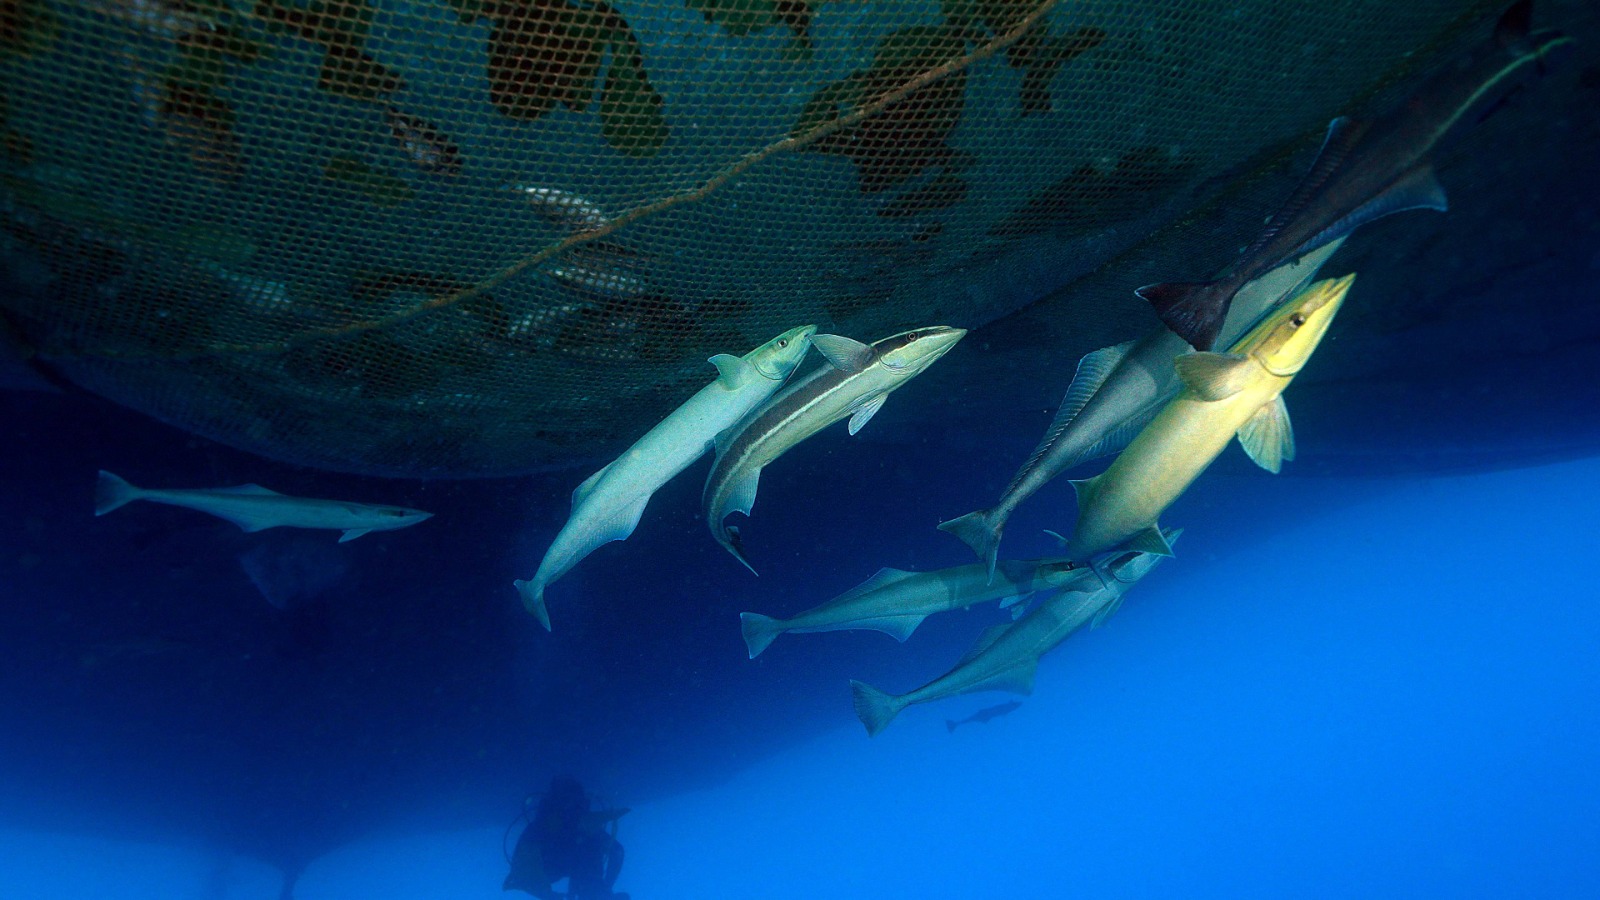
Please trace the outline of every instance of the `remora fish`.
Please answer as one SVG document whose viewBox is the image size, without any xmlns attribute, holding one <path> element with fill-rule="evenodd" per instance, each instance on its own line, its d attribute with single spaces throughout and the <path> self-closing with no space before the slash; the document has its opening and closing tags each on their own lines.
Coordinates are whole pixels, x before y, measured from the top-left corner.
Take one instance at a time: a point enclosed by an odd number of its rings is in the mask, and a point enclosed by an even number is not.
<svg viewBox="0 0 1600 900">
<path fill-rule="evenodd" d="M 385 120 L 394 138 L 406 156 L 423 172 L 441 172 L 448 175 L 459 175 L 463 165 L 463 158 L 459 147 L 434 124 L 418 117 L 407 114 L 392 105 L 384 107 Z"/>
<path fill-rule="evenodd" d="M 1434 174 L 1430 158 L 1433 152 L 1495 111 L 1512 94 L 1542 74 L 1555 55 L 1571 46 L 1571 39 L 1554 30 L 1530 32 L 1531 0 L 1522 0 L 1509 8 L 1498 21 L 1492 41 L 1478 52 L 1426 80 L 1404 103 L 1374 119 L 1338 118 L 1331 123 L 1319 156 L 1298 187 L 1261 233 L 1221 277 L 1210 282 L 1153 284 L 1137 289 L 1170 328 L 1199 350 L 1211 350 L 1234 296 L 1241 286 L 1291 257 L 1313 250 L 1375 219 L 1409 209 L 1447 209 L 1446 197 Z"/>
<path fill-rule="evenodd" d="M 1187 343 L 1164 326 L 1138 340 L 1105 348 L 1084 356 L 1050 428 L 996 504 L 943 523 L 937 527 L 965 541 L 987 565 L 991 578 L 1005 525 L 1016 508 L 1060 474 L 1084 462 L 1120 451 L 1182 387 L 1171 362 L 1178 356 L 1192 351 Z M 1223 328 L 1224 343 L 1233 342 L 1268 311 L 1305 286 L 1320 267 L 1344 242 L 1342 237 L 1242 287 Z"/>
<path fill-rule="evenodd" d="M 762 468 L 807 438 L 835 422 L 849 416 L 849 434 L 855 434 L 871 419 L 889 394 L 926 369 L 947 352 L 967 333 L 965 329 L 936 326 L 902 332 L 869 345 L 835 335 L 816 334 L 811 342 L 828 360 L 783 390 L 718 439 L 718 455 L 708 477 L 703 500 L 706 519 L 717 541 L 754 572 L 741 550 L 738 528 L 722 524 L 732 511 L 749 515 L 754 503 Z"/>
<path fill-rule="evenodd" d="M 1101 568 L 1106 577 L 1086 579 L 1044 601 L 1020 620 L 990 627 L 948 673 L 921 687 L 901 695 L 892 695 L 859 681 L 851 680 L 855 711 L 871 737 L 879 733 L 907 706 L 978 691 L 999 690 L 1030 695 L 1039 660 L 1086 623 L 1098 628 L 1119 608 L 1124 594 L 1164 557 L 1154 553 L 1125 552 Z M 1168 532 L 1163 543 L 1171 544 L 1181 535 L 1181 528 Z"/>
<path fill-rule="evenodd" d="M 572 494 L 572 514 L 548 550 L 532 580 L 514 582 L 526 607 L 548 631 L 550 624 L 543 597 L 544 589 L 593 551 L 607 542 L 626 539 L 635 529 L 653 493 L 706 452 L 716 436 L 768 399 L 789 377 L 805 355 L 816 326 L 791 328 L 740 358 L 721 353 L 710 360 L 720 373 L 715 380 L 681 405 L 613 461 L 582 483 Z"/>
<path fill-rule="evenodd" d="M 352 540 L 370 532 L 400 529 L 419 523 L 431 517 L 431 513 L 413 509 L 330 500 L 286 496 L 254 484 L 223 488 L 191 490 L 148 490 L 135 487 L 112 473 L 100 471 L 96 491 L 96 516 L 103 515 L 133 501 L 142 500 L 187 508 L 210 514 L 234 523 L 248 533 L 275 527 L 293 527 L 344 531 L 339 542 Z"/>
<path fill-rule="evenodd" d="M 1020 701 L 1009 701 L 1009 702 L 988 707 L 979 710 L 961 720 L 946 720 L 947 733 L 952 733 L 959 726 L 970 723 L 985 724 L 994 719 L 1012 713 L 1022 705 Z"/>
<path fill-rule="evenodd" d="M 749 612 L 740 613 L 742 633 L 753 660 L 778 636 L 786 632 L 807 633 L 860 629 L 880 631 L 904 642 L 928 615 L 967 607 L 977 603 L 1020 597 L 1050 587 L 1059 588 L 1092 571 L 1060 559 L 1006 562 L 1000 566 L 1001 579 L 991 580 L 984 565 L 974 564 L 921 573 L 885 568 L 858 586 L 825 603 L 785 620 Z"/>
<path fill-rule="evenodd" d="M 1294 457 L 1293 431 L 1281 394 L 1313 353 L 1347 294 L 1355 275 L 1317 282 L 1286 303 L 1224 353 L 1203 352 L 1178 357 L 1173 365 L 1185 386 L 1099 477 L 1072 482 L 1077 494 L 1079 517 L 1065 554 L 1071 559 L 1087 562 L 1100 553 L 1122 546 L 1159 553 L 1170 553 L 1156 524 L 1159 515 L 1202 473 L 1235 435 L 1250 458 L 1269 471 L 1277 473 L 1283 461 Z"/>
<path fill-rule="evenodd" d="M 610 218 L 598 205 L 576 194 L 555 188 L 519 184 L 510 186 L 509 190 L 524 194 L 532 208 L 553 225 L 578 233 L 598 230 L 610 225 Z"/>
</svg>

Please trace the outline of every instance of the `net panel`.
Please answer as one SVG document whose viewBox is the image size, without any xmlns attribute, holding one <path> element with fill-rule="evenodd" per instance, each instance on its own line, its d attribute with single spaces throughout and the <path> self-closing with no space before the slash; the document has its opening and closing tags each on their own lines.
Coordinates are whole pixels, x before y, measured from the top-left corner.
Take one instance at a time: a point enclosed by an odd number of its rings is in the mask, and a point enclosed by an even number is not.
<svg viewBox="0 0 1600 900">
<path fill-rule="evenodd" d="M 1270 207 L 1274 173 L 1334 116 L 1357 108 L 1481 37 L 1500 0 L 1335 3 L 980 0 L 878 3 L 813 0 L 310 0 L 0 0 L 0 312 L 36 357 L 91 390 L 199 433 L 279 459 L 370 474 L 461 476 L 509 474 L 599 454 L 624 442 L 712 377 L 706 356 L 743 352 L 790 326 L 810 322 L 866 340 L 918 324 L 982 325 L 1131 253 L 1170 259 L 1185 241 L 1243 242 L 1192 227 L 1208 209 Z M 1124 299 L 1073 304 L 1069 318 L 1086 329 L 1127 311 Z"/>
</svg>

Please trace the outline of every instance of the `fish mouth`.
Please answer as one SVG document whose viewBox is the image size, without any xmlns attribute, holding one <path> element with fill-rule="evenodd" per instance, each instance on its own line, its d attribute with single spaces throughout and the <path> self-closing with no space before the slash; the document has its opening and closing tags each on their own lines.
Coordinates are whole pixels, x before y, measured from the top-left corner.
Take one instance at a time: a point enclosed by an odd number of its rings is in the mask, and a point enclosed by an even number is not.
<svg viewBox="0 0 1600 900">
<path fill-rule="evenodd" d="M 801 347 L 796 351 L 798 355 L 794 357 L 795 363 L 786 367 L 774 366 L 771 358 L 765 360 L 766 364 L 754 363 L 755 368 L 765 378 L 780 382 L 787 379 L 809 348 L 809 339 L 818 331 L 815 324 L 793 329 L 779 336 L 779 340 L 786 338 L 792 343 L 802 343 Z"/>
</svg>

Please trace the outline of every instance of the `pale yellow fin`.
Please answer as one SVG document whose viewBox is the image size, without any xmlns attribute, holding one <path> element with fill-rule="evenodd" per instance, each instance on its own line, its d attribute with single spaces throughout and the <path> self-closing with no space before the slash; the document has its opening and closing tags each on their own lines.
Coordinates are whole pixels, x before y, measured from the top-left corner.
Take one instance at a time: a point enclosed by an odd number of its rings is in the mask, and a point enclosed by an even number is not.
<svg viewBox="0 0 1600 900">
<path fill-rule="evenodd" d="M 1271 402 L 1261 407 L 1244 425 L 1238 432 L 1239 442 L 1250 458 L 1263 468 L 1273 473 L 1278 473 L 1283 462 L 1295 458 L 1295 448 L 1293 430 L 1284 401 L 1280 395 Z"/>
<path fill-rule="evenodd" d="M 1209 402 L 1218 401 L 1234 395 L 1247 386 L 1252 370 L 1248 357 L 1232 353 L 1198 352 L 1177 357 L 1174 362 L 1177 374 L 1186 387 L 1202 400 Z"/>
</svg>

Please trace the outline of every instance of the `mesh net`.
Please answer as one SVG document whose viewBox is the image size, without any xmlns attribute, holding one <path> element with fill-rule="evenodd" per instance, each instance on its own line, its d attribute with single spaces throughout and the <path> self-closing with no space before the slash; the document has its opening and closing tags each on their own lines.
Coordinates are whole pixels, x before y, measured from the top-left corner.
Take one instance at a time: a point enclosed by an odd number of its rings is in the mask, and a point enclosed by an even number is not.
<svg viewBox="0 0 1600 900">
<path fill-rule="evenodd" d="M 591 454 L 625 440 L 711 378 L 707 355 L 743 352 L 790 326 L 810 322 L 864 339 L 923 324 L 982 325 L 1132 252 L 1168 260 L 1191 250 L 1178 240 L 1237 247 L 1249 230 L 1218 235 L 1194 226 L 1205 209 L 1269 209 L 1281 186 L 1266 178 L 1338 115 L 1358 108 L 1474 41 L 1504 0 L 1312 3 L 1182 0 L 864 2 L 783 0 L 0 0 L 0 312 L 28 350 L 80 385 L 199 433 L 280 459 L 363 473 L 448 476 L 511 474 Z M 1066 311 L 1079 325 L 1126 312 L 1125 290 L 1115 310 L 1091 300 Z"/>
</svg>

